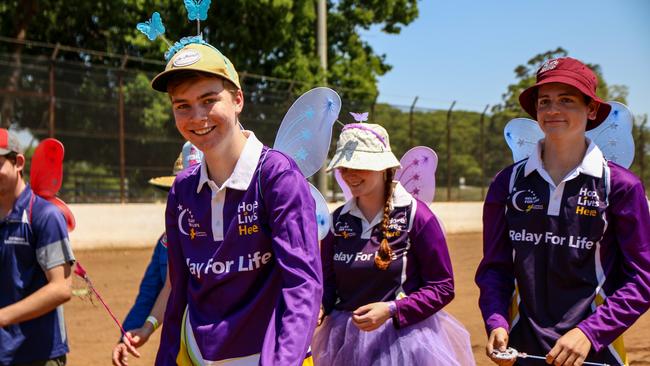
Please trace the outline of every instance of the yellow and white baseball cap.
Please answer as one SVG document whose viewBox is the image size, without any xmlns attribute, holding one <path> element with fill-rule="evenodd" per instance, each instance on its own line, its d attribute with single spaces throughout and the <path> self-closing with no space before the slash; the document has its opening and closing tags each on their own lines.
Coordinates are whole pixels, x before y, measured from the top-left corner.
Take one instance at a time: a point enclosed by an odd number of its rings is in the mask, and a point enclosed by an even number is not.
<svg viewBox="0 0 650 366">
<path fill-rule="evenodd" d="M 167 84 L 171 76 L 180 71 L 185 71 L 190 70 L 202 72 L 220 77 L 233 83 L 239 89 L 241 89 L 238 75 L 233 64 L 218 50 L 212 46 L 206 43 L 190 43 L 174 54 L 167 64 L 165 70 L 153 78 L 152 83 L 152 89 L 162 92 L 167 92 Z"/>
</svg>

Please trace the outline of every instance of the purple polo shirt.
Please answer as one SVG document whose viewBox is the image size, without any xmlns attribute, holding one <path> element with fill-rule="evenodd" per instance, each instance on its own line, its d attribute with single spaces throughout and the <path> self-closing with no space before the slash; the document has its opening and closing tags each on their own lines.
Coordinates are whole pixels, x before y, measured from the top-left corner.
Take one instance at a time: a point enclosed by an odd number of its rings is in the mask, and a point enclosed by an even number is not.
<svg viewBox="0 0 650 366">
<path fill-rule="evenodd" d="M 319 259 L 315 203 L 310 194 L 306 179 L 292 160 L 280 152 L 263 147 L 253 134 L 247 131 L 247 142 L 232 174 L 220 188 L 209 179 L 205 162 L 182 171 L 177 177 L 169 195 L 166 212 L 169 266 L 172 289 L 166 310 L 160 348 L 156 365 L 175 365 L 181 340 L 184 314 L 187 310 L 187 345 L 203 363 L 244 357 L 264 365 L 298 365 L 305 358 L 316 323 L 322 291 L 321 266 Z"/>
<path fill-rule="evenodd" d="M 540 143 L 536 154 L 501 171 L 491 184 L 484 206 L 484 257 L 475 276 L 480 290 L 479 302 L 488 332 L 499 326 L 510 330 L 510 344 L 522 352 L 544 355 L 552 348 L 558 338 L 574 327 L 580 328 L 594 346 L 586 361 L 622 364 L 626 356 L 622 341 L 616 339 L 650 307 L 650 215 L 643 185 L 630 171 L 614 163 L 606 161 L 597 146 L 590 140 L 583 162 L 556 186 L 542 165 Z"/>
<path fill-rule="evenodd" d="M 359 307 L 370 303 L 396 300 L 397 312 L 393 319 L 393 324 L 400 329 L 425 319 L 440 310 L 454 298 L 454 286 L 452 268 L 444 233 L 436 217 L 424 203 L 414 198 L 398 183 L 393 196 L 393 207 L 389 216 L 389 243 L 394 256 L 387 270 L 379 270 L 374 264 L 375 254 L 383 237 L 382 229 L 383 209 L 370 223 L 366 220 L 353 199 L 333 212 L 331 231 L 320 245 L 324 275 L 324 290 L 323 303 L 326 315 L 334 309 L 342 311 L 353 311 Z"/>
</svg>

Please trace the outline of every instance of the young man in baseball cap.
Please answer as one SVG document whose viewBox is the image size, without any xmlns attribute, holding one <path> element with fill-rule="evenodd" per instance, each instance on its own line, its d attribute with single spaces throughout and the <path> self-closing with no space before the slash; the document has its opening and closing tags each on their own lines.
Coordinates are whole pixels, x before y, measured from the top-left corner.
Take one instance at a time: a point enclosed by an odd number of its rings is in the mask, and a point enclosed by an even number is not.
<svg viewBox="0 0 650 366">
<path fill-rule="evenodd" d="M 598 146 L 585 136 L 585 131 L 596 127 L 606 119 L 611 107 L 596 95 L 597 77 L 583 62 L 567 57 L 547 61 L 538 71 L 536 84 L 522 92 L 519 99 L 523 109 L 537 120 L 544 136 L 531 156 L 508 167 L 499 173 L 491 184 L 484 206 L 484 257 L 477 271 L 476 280 L 481 292 L 479 301 L 489 338 L 486 351 L 496 364 L 511 365 L 516 361 L 499 359 L 493 351 L 505 351 L 508 346 L 531 355 L 543 355 L 549 364 L 570 366 L 590 362 L 618 365 L 628 364 L 621 335 L 650 307 L 650 215 L 642 181 L 628 170 L 604 158 Z M 516 360 L 518 365 L 534 365 L 536 361 L 529 358 Z"/>
<path fill-rule="evenodd" d="M 62 305 L 71 298 L 71 265 L 75 262 L 68 237 L 66 222 L 62 213 L 58 208 L 33 193 L 29 185 L 25 183 L 22 176 L 25 165 L 25 156 L 16 135 L 5 129 L 0 129 L 0 218 L 0 313 L 0 365 L 31 365 L 56 366 L 65 364 L 68 350 Z"/>
<path fill-rule="evenodd" d="M 168 241 L 169 272 L 172 288 L 165 316 L 157 365 L 229 364 L 246 365 L 299 365 L 305 359 L 317 319 L 322 292 L 322 284 L 314 201 L 309 192 L 307 181 L 291 158 L 262 144 L 252 131 L 244 131 L 238 121 L 245 102 L 235 67 L 220 51 L 204 42 L 186 44 L 171 57 L 165 70 L 153 79 L 152 88 L 169 94 L 177 129 L 183 137 L 204 153 L 199 166 L 179 173 L 170 191 L 166 213 L 166 230 Z"/>
</svg>

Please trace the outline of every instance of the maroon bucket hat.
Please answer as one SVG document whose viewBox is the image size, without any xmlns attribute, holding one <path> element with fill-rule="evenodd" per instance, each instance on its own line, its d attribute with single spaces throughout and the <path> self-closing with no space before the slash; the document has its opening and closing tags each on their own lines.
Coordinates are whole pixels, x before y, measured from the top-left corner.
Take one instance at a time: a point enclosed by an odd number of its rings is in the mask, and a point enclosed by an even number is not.
<svg viewBox="0 0 650 366">
<path fill-rule="evenodd" d="M 519 97 L 519 101 L 522 108 L 536 120 L 536 89 L 541 85 L 549 83 L 560 83 L 572 86 L 576 88 L 584 94 L 599 104 L 596 118 L 592 120 L 588 120 L 586 130 L 590 130 L 601 124 L 607 117 L 611 110 L 611 106 L 596 95 L 598 80 L 594 72 L 578 60 L 568 57 L 547 60 L 540 68 L 537 73 L 536 84 L 524 90 Z"/>
</svg>

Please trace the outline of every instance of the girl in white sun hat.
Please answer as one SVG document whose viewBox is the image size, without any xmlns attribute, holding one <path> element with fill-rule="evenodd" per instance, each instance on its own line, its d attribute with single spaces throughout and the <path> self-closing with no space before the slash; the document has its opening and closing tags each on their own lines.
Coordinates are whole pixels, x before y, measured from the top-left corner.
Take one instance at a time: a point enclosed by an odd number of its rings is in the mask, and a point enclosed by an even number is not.
<svg viewBox="0 0 650 366">
<path fill-rule="evenodd" d="M 335 154 L 327 170 L 338 169 L 354 197 L 333 212 L 330 232 L 321 244 L 324 279 L 324 288 L 322 324 L 317 328 L 312 345 L 315 365 L 474 365 L 468 333 L 459 322 L 440 310 L 454 298 L 453 274 L 445 237 L 437 218 L 426 205 L 409 194 L 393 177 L 400 163 L 390 149 L 389 138 L 385 129 L 377 124 L 357 123 L 345 126 L 340 136 Z"/>
</svg>

